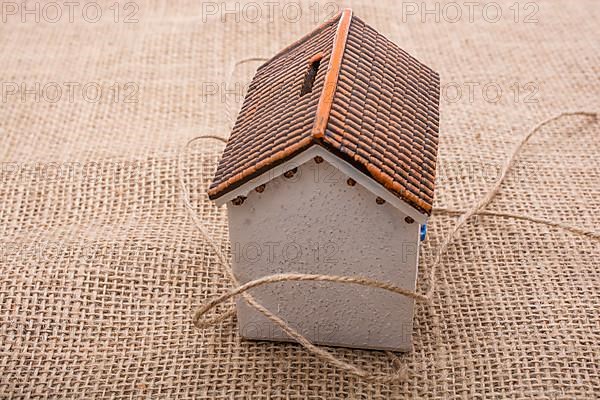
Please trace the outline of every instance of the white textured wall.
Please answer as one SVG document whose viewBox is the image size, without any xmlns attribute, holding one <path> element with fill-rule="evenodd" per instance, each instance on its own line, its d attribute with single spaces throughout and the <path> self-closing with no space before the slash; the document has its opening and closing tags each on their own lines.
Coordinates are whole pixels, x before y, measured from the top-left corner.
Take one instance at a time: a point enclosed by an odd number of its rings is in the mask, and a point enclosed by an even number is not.
<svg viewBox="0 0 600 400">
<path fill-rule="evenodd" d="M 347 177 L 325 161 L 318 165 L 312 160 L 298 168 L 298 172 L 291 180 L 281 176 L 268 183 L 263 193 L 251 192 L 241 206 L 228 205 L 233 267 L 236 275 L 242 283 L 266 275 L 286 272 L 313 273 L 350 276 L 360 275 L 391 282 L 414 291 L 417 268 L 419 223 L 405 223 L 405 215 L 389 204 L 377 205 L 373 194 L 357 184 L 352 187 L 346 183 Z M 412 327 L 413 300 L 380 290 L 354 285 L 311 282 L 282 282 L 254 289 L 251 293 L 263 304 L 317 343 L 351 347 L 410 350 Z M 238 300 L 238 321 L 242 336 L 253 339 L 283 340 L 286 336 L 258 312 L 246 304 L 244 300 Z"/>
</svg>

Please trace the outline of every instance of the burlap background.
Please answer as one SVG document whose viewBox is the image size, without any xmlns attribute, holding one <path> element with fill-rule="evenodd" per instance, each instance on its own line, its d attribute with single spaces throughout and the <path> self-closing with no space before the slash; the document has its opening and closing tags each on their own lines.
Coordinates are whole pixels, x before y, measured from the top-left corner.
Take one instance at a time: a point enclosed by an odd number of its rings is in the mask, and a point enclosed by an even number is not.
<svg viewBox="0 0 600 400">
<path fill-rule="evenodd" d="M 22 10 L 0 22 L 0 74 L 3 86 L 0 114 L 0 159 L 3 165 L 0 192 L 0 398 L 314 398 L 518 398 L 565 399 L 598 397 L 600 392 L 600 245 L 588 238 L 545 226 L 496 217 L 480 217 L 468 224 L 451 246 L 437 274 L 436 321 L 425 306 L 417 307 L 413 351 L 399 356 L 408 369 L 409 380 L 392 385 L 369 384 L 329 366 L 294 344 L 247 343 L 238 339 L 235 320 L 224 323 L 213 330 L 198 331 L 190 324 L 194 307 L 229 288 L 213 252 L 199 236 L 182 206 L 177 178 L 176 152 L 192 137 L 202 134 L 228 135 L 228 123 L 223 89 L 236 90 L 250 79 L 258 63 L 247 63 L 231 72 L 235 62 L 248 57 L 268 57 L 325 19 L 336 3 L 295 2 L 292 7 L 276 2 L 272 19 L 264 2 L 253 3 L 264 13 L 259 19 L 241 2 L 238 22 L 233 14 L 221 21 L 222 3 L 206 9 L 198 1 L 118 3 L 120 22 L 105 3 L 103 17 L 96 23 L 84 20 L 81 7 L 54 24 L 49 9 L 21 22 Z M 467 7 L 457 2 L 464 15 L 454 24 L 455 10 L 440 4 L 440 21 L 413 16 L 402 17 L 402 3 L 391 1 L 352 1 L 356 14 L 441 74 L 447 92 L 441 106 L 440 168 L 435 206 L 465 208 L 491 186 L 500 163 L 520 136 L 541 120 L 565 110 L 600 111 L 599 5 L 596 0 L 562 3 L 551 1 L 520 2 L 497 1 L 504 18 L 493 24 L 494 10 L 477 6 L 471 23 Z M 534 215 L 596 230 L 600 223 L 599 124 L 584 117 L 566 117 L 546 127 L 531 142 L 491 208 Z M 223 145 L 208 141 L 195 144 L 185 156 L 185 176 L 197 210 L 223 248 L 228 249 L 225 210 L 213 207 L 203 195 Z M 433 216 L 421 258 L 421 275 L 429 269 L 436 245 L 453 224 L 454 217 Z M 335 354 L 364 368 L 392 372 L 389 358 L 382 352 L 336 349 Z M 102 98 L 95 103 L 93 90 L 56 97 L 50 82 L 64 89 L 69 82 L 101 88 Z M 135 9 L 138 22 L 122 23 Z M 303 13 L 299 19 L 294 16 L 299 3 Z M 115 100 L 115 84 L 122 90 Z M 494 90 L 503 89 L 498 100 Z"/>
</svg>

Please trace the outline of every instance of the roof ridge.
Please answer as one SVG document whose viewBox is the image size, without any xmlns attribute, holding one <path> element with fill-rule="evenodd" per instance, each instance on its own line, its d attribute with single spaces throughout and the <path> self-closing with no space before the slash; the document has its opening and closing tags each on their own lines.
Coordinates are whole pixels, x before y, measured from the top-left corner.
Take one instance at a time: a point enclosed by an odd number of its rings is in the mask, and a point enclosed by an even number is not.
<svg viewBox="0 0 600 400">
<path fill-rule="evenodd" d="M 332 106 L 334 96 L 336 89 L 341 67 L 350 25 L 353 17 L 351 9 L 347 8 L 341 11 L 337 28 L 333 43 L 333 47 L 324 81 L 322 90 L 317 107 L 314 124 L 311 132 L 311 136 L 314 140 L 318 141 L 324 136 Z"/>
</svg>

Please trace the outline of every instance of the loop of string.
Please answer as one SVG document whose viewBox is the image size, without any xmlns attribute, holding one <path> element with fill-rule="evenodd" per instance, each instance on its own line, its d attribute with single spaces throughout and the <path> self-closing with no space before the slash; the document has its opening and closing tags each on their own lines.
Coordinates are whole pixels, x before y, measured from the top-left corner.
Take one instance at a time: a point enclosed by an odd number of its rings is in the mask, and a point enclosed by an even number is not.
<svg viewBox="0 0 600 400">
<path fill-rule="evenodd" d="M 433 263 L 428 272 L 428 289 L 425 295 L 383 282 L 360 276 L 337 276 L 313 274 L 300 274 L 290 273 L 265 276 L 241 285 L 234 275 L 227 257 L 208 233 L 197 215 L 190 201 L 189 192 L 184 180 L 181 156 L 181 151 L 177 155 L 178 177 L 184 205 L 194 224 L 204 239 L 213 249 L 235 289 L 201 306 L 194 315 L 193 322 L 198 328 L 205 328 L 214 325 L 234 316 L 236 311 L 233 307 L 215 317 L 202 320 L 203 316 L 213 308 L 239 295 L 249 304 L 278 326 L 289 336 L 317 357 L 341 369 L 368 381 L 385 383 L 404 379 L 407 375 L 398 357 L 390 351 L 385 351 L 397 369 L 395 373 L 390 374 L 370 372 L 340 359 L 322 348 L 315 345 L 303 335 L 296 331 L 286 322 L 263 306 L 246 291 L 259 286 L 286 281 L 318 281 L 360 285 L 385 290 L 432 305 L 435 288 L 435 276 L 437 267 L 441 262 L 444 254 L 461 228 L 475 215 L 498 216 L 523 220 L 567 230 L 573 233 L 587 236 L 600 242 L 600 233 L 558 222 L 519 214 L 484 210 L 499 192 L 502 184 L 523 148 L 534 134 L 550 123 L 566 116 L 586 116 L 597 122 L 597 113 L 589 112 L 565 112 L 540 123 L 522 137 L 503 164 L 499 178 L 476 204 L 466 211 L 443 208 L 434 209 L 435 214 L 459 215 L 459 219 L 439 246 Z M 189 140 L 183 148 L 184 154 L 191 144 L 198 140 L 213 139 L 226 143 L 226 139 L 213 135 L 202 135 Z M 437 318 L 432 308 L 432 318 Z"/>
<path fill-rule="evenodd" d="M 227 275 L 233 286 L 238 288 L 236 293 L 232 294 L 221 300 L 213 301 L 210 307 L 203 306 L 204 311 L 196 312 L 193 318 L 194 324 L 198 327 L 204 328 L 223 321 L 235 315 L 235 309 L 231 308 L 225 312 L 201 323 L 200 319 L 206 311 L 240 293 L 246 302 L 264 315 L 272 322 L 278 326 L 289 336 L 295 340 L 313 354 L 339 368 L 369 381 L 385 383 L 405 378 L 406 374 L 397 357 L 391 352 L 385 352 L 394 360 L 394 364 L 398 366 L 396 373 L 392 374 L 371 373 L 355 366 L 338 358 L 331 353 L 311 343 L 307 338 L 255 300 L 250 294 L 246 292 L 249 288 L 247 283 L 245 288 L 240 291 L 240 284 L 234 274 L 226 256 L 209 234 L 198 217 L 190 201 L 190 195 L 184 179 L 182 164 L 181 152 L 178 152 L 177 157 L 178 175 L 180 187 L 185 208 L 203 238 L 216 254 Z M 388 283 L 372 281 L 366 277 L 362 282 L 358 278 L 299 274 L 283 274 L 278 277 L 280 282 L 294 278 L 317 281 L 321 280 L 338 281 L 338 279 L 347 280 L 356 280 L 357 284 L 369 285 L 375 283 L 387 287 L 391 290 L 396 289 L 403 292 L 410 293 L 404 289 L 393 286 Z M 183 149 L 185 153 L 189 146 L 196 141 L 204 139 L 215 139 L 225 143 L 226 139 L 213 135 L 202 135 L 188 141 Z M 267 276 L 262 284 L 270 283 L 274 276 Z M 414 295 L 422 297 L 419 293 Z"/>
</svg>

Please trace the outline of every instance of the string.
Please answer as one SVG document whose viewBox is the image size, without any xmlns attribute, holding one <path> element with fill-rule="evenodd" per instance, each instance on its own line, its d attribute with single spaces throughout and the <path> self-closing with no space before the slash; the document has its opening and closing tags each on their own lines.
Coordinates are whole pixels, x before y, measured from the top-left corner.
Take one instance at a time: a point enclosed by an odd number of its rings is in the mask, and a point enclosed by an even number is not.
<svg viewBox="0 0 600 400">
<path fill-rule="evenodd" d="M 442 242 L 438 249 L 436 256 L 428 274 L 429 288 L 425 297 L 432 298 L 435 288 L 435 275 L 437 267 L 441 262 L 442 257 L 461 227 L 463 227 L 471 217 L 477 214 L 487 206 L 499 192 L 502 184 L 506 178 L 508 173 L 513 166 L 521 151 L 534 134 L 538 132 L 544 127 L 554 121 L 566 116 L 582 116 L 591 117 L 595 122 L 597 119 L 597 113 L 583 112 L 580 111 L 576 112 L 564 112 L 556 116 L 547 119 L 538 124 L 521 138 L 508 157 L 503 164 L 499 178 L 477 203 L 460 216 L 454 227 Z M 545 220 L 543 223 L 552 226 L 556 226 L 556 223 L 547 224 Z"/>
<path fill-rule="evenodd" d="M 264 62 L 269 60 L 267 58 L 259 57 L 250 57 L 238 61 L 233 65 L 229 73 L 227 82 L 229 83 L 232 81 L 233 75 L 235 72 L 236 68 L 244 64 L 251 62 Z M 234 123 L 234 119 L 232 114 L 228 96 L 230 92 L 227 90 L 224 97 L 225 101 L 225 114 L 229 127 L 229 132 L 233 127 Z M 242 100 L 243 102 L 243 96 L 241 96 Z"/>
<path fill-rule="evenodd" d="M 315 345 L 281 319 L 255 300 L 249 293 L 239 292 L 245 301 L 264 315 L 272 322 L 278 326 L 289 336 L 294 339 L 317 357 L 343 370 L 347 371 L 368 381 L 386 383 L 406 378 L 405 368 L 398 368 L 394 374 L 373 373 L 359 368 L 354 365 L 339 359 L 331 353 Z M 240 284 L 234 275 L 231 266 L 223 252 L 209 234 L 198 217 L 190 201 L 190 195 L 184 179 L 181 152 L 177 152 L 178 177 L 184 206 L 202 237 L 212 247 L 233 286 L 239 288 Z M 236 310 L 232 308 L 201 324 L 200 319 L 203 314 L 197 312 L 194 316 L 193 320 L 196 326 L 204 327 L 221 322 L 234 316 Z M 213 135 L 202 135 L 189 140 L 182 150 L 186 153 L 188 148 L 194 142 L 205 139 L 215 139 L 225 143 L 226 139 Z M 304 275 L 305 280 L 322 280 L 324 276 L 314 275 Z M 383 286 L 392 286 L 388 283 L 372 281 L 371 284 L 379 284 Z M 335 282 L 338 278 L 346 278 L 348 277 L 324 277 Z M 393 359 L 397 358 L 392 352 L 385 352 Z M 291 280 L 284 275 L 279 278 L 285 280 Z M 399 359 L 395 362 L 399 365 Z M 403 291 L 406 289 L 396 288 Z M 422 297 L 418 293 L 416 296 Z"/>
<path fill-rule="evenodd" d="M 580 227 L 574 226 L 564 223 L 526 215 L 522 214 L 497 211 L 478 210 L 476 215 L 491 216 L 495 216 L 528 221 L 549 226 L 563 229 L 580 235 L 587 236 L 600 241 L 600 232 L 591 231 Z M 457 215 L 461 215 L 468 212 L 464 210 L 447 208 L 434 208 L 433 210 L 434 214 Z"/>
<path fill-rule="evenodd" d="M 524 215 L 483 210 L 498 193 L 504 180 L 524 147 L 533 135 L 552 122 L 566 116 L 585 116 L 597 121 L 597 114 L 589 112 L 565 112 L 541 122 L 522 137 L 503 164 L 499 178 L 489 190 L 468 211 L 442 208 L 435 209 L 435 213 L 459 215 L 459 219 L 439 247 L 434 261 L 428 275 L 429 287 L 425 295 L 395 286 L 389 283 L 358 276 L 353 277 L 305 274 L 281 274 L 266 276 L 240 285 L 233 273 L 227 258 L 202 225 L 189 199 L 189 192 L 184 180 L 180 151 L 177 155 L 178 175 L 184 205 L 196 227 L 217 255 L 234 287 L 231 291 L 201 306 L 194 315 L 193 322 L 197 327 L 206 328 L 231 317 L 235 314 L 235 310 L 231 309 L 213 318 L 202 320 L 203 316 L 213 308 L 234 297 L 240 295 L 252 306 L 259 311 L 310 352 L 322 359 L 341 369 L 372 382 L 391 382 L 405 378 L 406 374 L 397 356 L 391 352 L 385 352 L 392 358 L 397 370 L 394 374 L 372 373 L 340 359 L 329 352 L 311 343 L 307 338 L 296 331 L 284 321 L 256 301 L 247 291 L 258 286 L 285 281 L 321 281 L 360 285 L 385 290 L 432 305 L 435 288 L 435 272 L 445 252 L 460 229 L 475 215 L 492 215 L 525 220 L 553 227 L 558 227 L 574 233 L 588 236 L 600 242 L 600 233 L 589 231 L 562 223 Z M 216 139 L 226 143 L 226 139 L 212 135 L 204 135 L 191 139 L 182 150 L 186 153 L 188 148 L 194 141 L 205 139 Z M 432 308 L 432 318 L 437 318 Z"/>
</svg>

